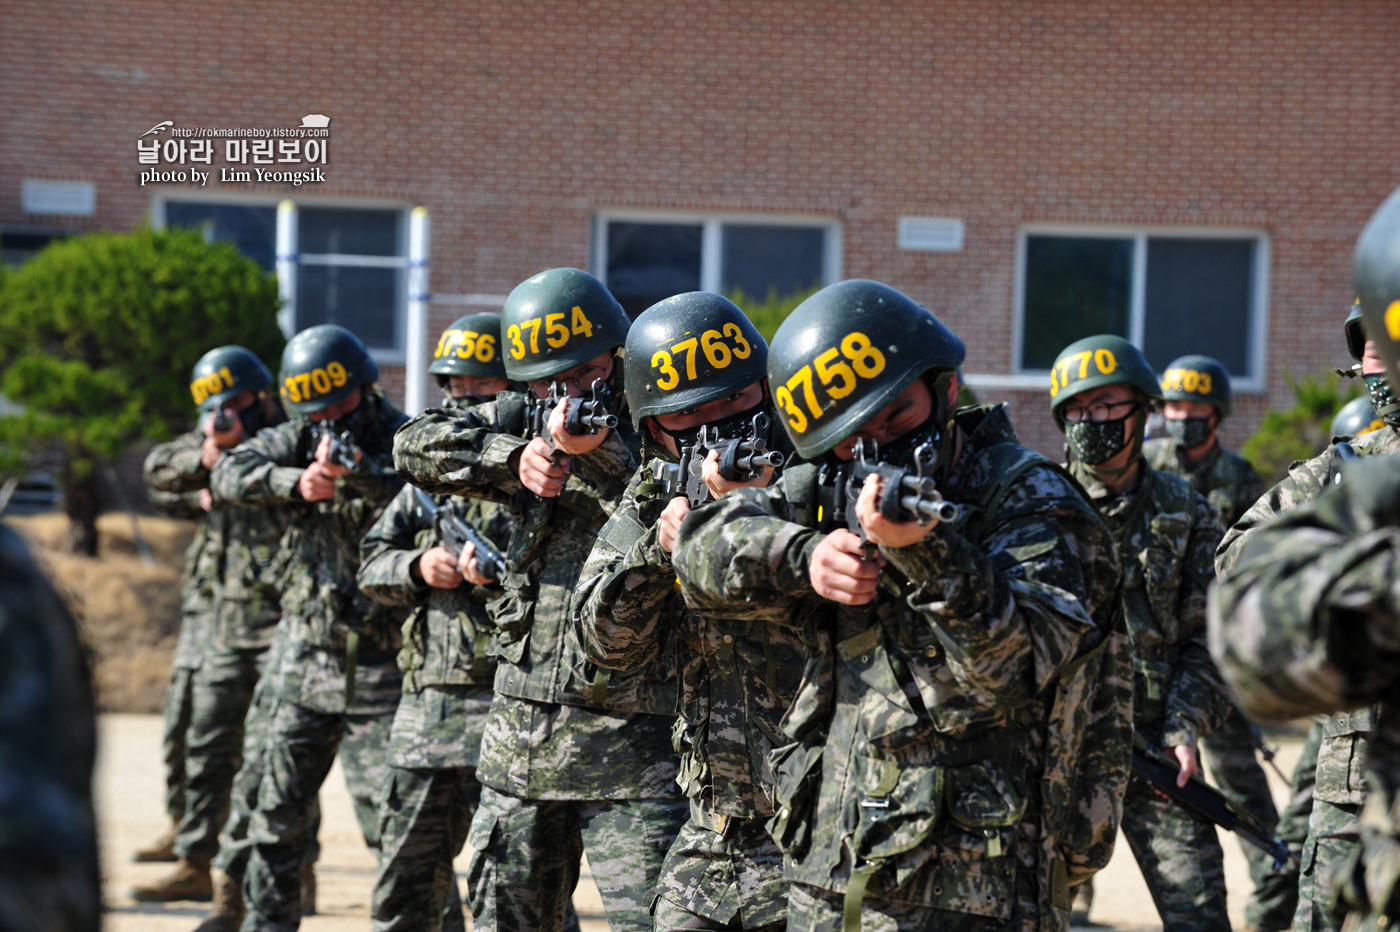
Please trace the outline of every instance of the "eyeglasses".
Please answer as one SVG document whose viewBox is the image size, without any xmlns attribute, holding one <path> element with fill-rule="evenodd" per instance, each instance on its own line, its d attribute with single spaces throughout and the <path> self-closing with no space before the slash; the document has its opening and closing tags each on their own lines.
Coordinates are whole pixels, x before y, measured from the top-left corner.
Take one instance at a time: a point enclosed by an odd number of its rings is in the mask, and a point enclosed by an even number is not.
<svg viewBox="0 0 1400 932">
<path fill-rule="evenodd" d="M 565 377 L 561 376 L 535 380 L 531 380 L 528 384 L 538 394 L 547 394 L 551 385 L 555 383 L 561 383 L 571 385 L 575 388 L 583 391 L 591 390 L 594 380 L 602 379 L 606 381 L 612 370 L 611 362 L 607 367 L 589 365 L 575 371 L 573 375 Z"/>
<path fill-rule="evenodd" d="M 1096 403 L 1086 406 L 1070 404 L 1063 409 L 1062 416 L 1066 423 L 1078 423 L 1087 422 L 1100 423 L 1115 420 L 1132 415 L 1141 406 L 1139 401 L 1134 400 L 1109 403 Z M 1114 411 L 1125 406 L 1130 408 L 1121 415 L 1115 415 Z"/>
</svg>

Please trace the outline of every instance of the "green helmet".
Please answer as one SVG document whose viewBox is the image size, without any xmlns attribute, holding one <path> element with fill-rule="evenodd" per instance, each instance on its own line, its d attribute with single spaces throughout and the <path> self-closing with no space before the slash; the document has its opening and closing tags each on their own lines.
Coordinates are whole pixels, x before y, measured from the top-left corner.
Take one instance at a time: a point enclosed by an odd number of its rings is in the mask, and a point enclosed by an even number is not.
<svg viewBox="0 0 1400 932">
<path fill-rule="evenodd" d="M 501 316 L 501 326 L 505 341 L 505 369 L 510 380 L 522 382 L 546 378 L 579 365 L 605 352 L 624 345 L 630 321 L 621 306 L 603 284 L 587 272 L 571 268 L 557 268 L 540 273 L 517 285 L 507 298 Z"/>
<path fill-rule="evenodd" d="M 1356 248 L 1354 270 L 1354 287 L 1361 307 L 1366 335 L 1373 341 L 1387 368 L 1386 374 L 1391 385 L 1400 385 L 1400 189 L 1396 189 L 1374 213 L 1359 237 Z"/>
<path fill-rule="evenodd" d="M 1383 427 L 1384 423 L 1376 412 L 1369 398 L 1364 395 L 1353 399 L 1343 406 L 1333 418 L 1330 428 L 1330 437 L 1353 437 Z"/>
<path fill-rule="evenodd" d="M 775 402 L 798 454 L 807 459 L 815 458 L 860 429 L 874 415 L 929 369 L 955 370 L 965 357 L 965 344 L 926 309 L 890 286 L 868 280 L 849 280 L 824 287 L 797 306 L 776 331 L 768 356 L 768 375 Z"/>
<path fill-rule="evenodd" d="M 724 398 L 766 377 L 768 344 L 740 308 L 723 296 L 708 292 L 689 292 L 661 300 L 637 317 L 627 334 L 624 358 L 624 386 L 635 426 L 645 417 L 672 413 Z"/>
<path fill-rule="evenodd" d="M 500 345 L 501 317 L 492 313 L 479 313 L 462 317 L 453 322 L 442 334 L 435 349 L 433 362 L 427 371 L 440 377 L 439 382 L 451 375 L 460 375 L 507 379 Z"/>
<path fill-rule="evenodd" d="M 1366 333 L 1359 298 L 1356 298 L 1351 307 L 1344 323 L 1344 331 L 1348 350 L 1353 359 L 1358 363 L 1362 361 L 1366 339 Z"/>
<path fill-rule="evenodd" d="M 311 327 L 294 335 L 284 349 L 279 377 L 280 391 L 284 406 L 290 415 L 303 415 L 322 411 L 352 396 L 362 385 L 376 381 L 379 374 L 378 367 L 360 340 L 350 331 L 338 325 L 325 324 Z"/>
<path fill-rule="evenodd" d="M 1162 398 L 1167 401 L 1202 402 L 1214 405 L 1222 418 L 1228 417 L 1232 410 L 1232 393 L 1229 373 L 1222 363 L 1211 357 L 1195 354 L 1180 357 L 1169 364 L 1160 383 Z"/>
<path fill-rule="evenodd" d="M 250 350 L 238 345 L 225 345 L 209 351 L 196 362 L 191 375 L 190 389 L 195 403 L 202 412 L 220 407 L 231 398 L 246 391 L 258 393 L 269 389 L 272 381 L 271 374 L 262 361 Z"/>
<path fill-rule="evenodd" d="M 1104 334 L 1084 338 L 1073 343 L 1060 352 L 1053 365 L 1050 390 L 1052 414 L 1059 429 L 1064 430 L 1063 407 L 1071 398 L 1083 392 L 1112 384 L 1126 383 L 1135 387 L 1151 400 L 1160 399 L 1162 390 L 1151 366 L 1138 348 L 1122 337 Z"/>
</svg>

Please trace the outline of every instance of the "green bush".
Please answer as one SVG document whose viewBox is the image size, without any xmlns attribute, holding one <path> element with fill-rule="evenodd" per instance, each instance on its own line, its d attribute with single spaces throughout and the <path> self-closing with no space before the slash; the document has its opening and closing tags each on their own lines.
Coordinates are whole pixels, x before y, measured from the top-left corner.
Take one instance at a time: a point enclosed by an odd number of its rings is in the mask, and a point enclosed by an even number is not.
<svg viewBox="0 0 1400 932">
<path fill-rule="evenodd" d="M 113 456 L 138 438 L 163 439 L 191 424 L 194 414 L 188 383 L 192 366 L 210 347 L 241 343 L 270 363 L 274 371 L 284 342 L 276 321 L 279 299 L 275 278 L 227 243 L 207 244 L 197 231 L 138 231 L 126 234 L 100 233 L 55 242 L 0 282 L 0 394 L 24 408 L 21 414 L 0 417 L 0 468 L 19 470 L 39 449 L 57 447 L 63 462 L 61 478 L 74 527 L 69 541 L 74 549 L 96 554 L 94 471 L 100 460 Z"/>
<path fill-rule="evenodd" d="M 768 296 L 764 299 L 749 296 L 741 289 L 737 289 L 725 296 L 741 308 L 768 342 L 771 342 L 778 327 L 796 306 L 816 292 L 821 286 L 817 284 L 806 290 L 785 296 L 779 295 L 776 288 L 770 289 Z"/>
<path fill-rule="evenodd" d="M 1306 376 L 1296 381 L 1290 376 L 1285 376 L 1296 401 L 1288 410 L 1268 412 L 1258 428 L 1243 445 L 1241 452 L 1270 485 L 1286 476 L 1288 466 L 1294 461 L 1313 457 L 1322 451 L 1329 441 L 1331 421 L 1341 407 L 1362 393 L 1363 387 L 1358 380 L 1343 380 L 1333 371 L 1317 376 Z"/>
</svg>

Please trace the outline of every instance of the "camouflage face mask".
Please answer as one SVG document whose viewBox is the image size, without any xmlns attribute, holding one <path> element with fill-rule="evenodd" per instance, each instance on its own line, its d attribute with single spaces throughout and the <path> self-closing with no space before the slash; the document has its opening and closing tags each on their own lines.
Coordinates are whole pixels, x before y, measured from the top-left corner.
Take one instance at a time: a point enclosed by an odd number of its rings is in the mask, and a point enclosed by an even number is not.
<svg viewBox="0 0 1400 932">
<path fill-rule="evenodd" d="M 1190 417 L 1181 419 L 1164 419 L 1165 427 L 1167 435 L 1176 441 L 1180 447 L 1190 450 L 1194 449 L 1209 441 L 1213 430 L 1211 417 Z"/>
<path fill-rule="evenodd" d="M 1400 429 L 1400 399 L 1383 373 L 1363 374 L 1362 378 L 1366 385 L 1372 405 L 1382 421 L 1392 428 Z"/>
<path fill-rule="evenodd" d="M 1137 413 L 1133 412 L 1119 419 L 1098 422 L 1086 421 L 1065 424 L 1065 434 L 1068 445 L 1078 459 L 1090 466 L 1100 465 L 1110 460 L 1126 447 L 1128 440 L 1124 428 L 1125 422 Z"/>
</svg>

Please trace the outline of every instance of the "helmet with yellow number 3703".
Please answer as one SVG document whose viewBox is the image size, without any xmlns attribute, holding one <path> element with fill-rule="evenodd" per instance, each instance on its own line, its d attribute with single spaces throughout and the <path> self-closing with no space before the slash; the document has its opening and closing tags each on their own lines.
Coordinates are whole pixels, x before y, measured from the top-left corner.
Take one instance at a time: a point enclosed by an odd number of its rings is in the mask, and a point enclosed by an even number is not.
<svg viewBox="0 0 1400 932">
<path fill-rule="evenodd" d="M 768 356 L 768 374 L 775 405 L 798 453 L 809 460 L 819 456 L 854 433 L 928 370 L 945 370 L 950 376 L 965 359 L 965 344 L 928 310 L 889 285 L 868 280 L 850 280 L 824 287 L 797 306 L 776 331 Z M 935 399 L 942 420 L 947 406 L 943 399 Z"/>
</svg>

